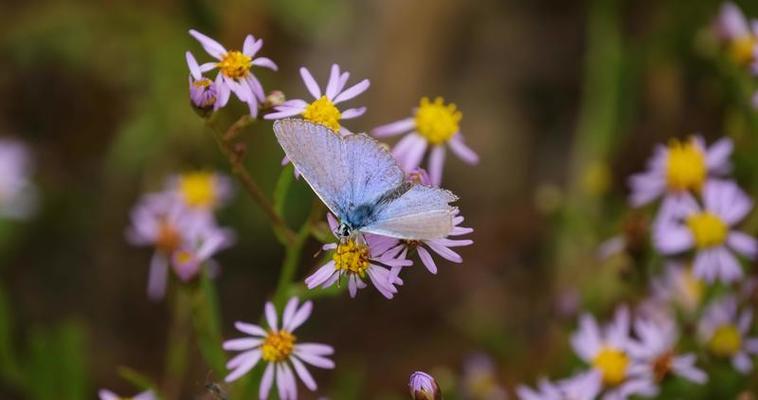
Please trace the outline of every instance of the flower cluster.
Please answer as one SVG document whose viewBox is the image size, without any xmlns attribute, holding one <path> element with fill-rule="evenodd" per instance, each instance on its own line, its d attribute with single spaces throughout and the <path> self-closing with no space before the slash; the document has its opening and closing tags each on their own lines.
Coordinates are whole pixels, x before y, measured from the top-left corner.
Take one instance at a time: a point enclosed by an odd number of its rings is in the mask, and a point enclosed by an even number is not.
<svg viewBox="0 0 758 400">
<path fill-rule="evenodd" d="M 207 268 L 207 272 L 211 277 L 217 273 L 218 265 L 211 259 L 215 253 L 233 244 L 235 235 L 229 229 L 218 226 L 214 214 L 215 209 L 223 204 L 231 195 L 231 184 L 226 176 L 204 171 L 193 171 L 169 178 L 162 191 L 143 195 L 134 207 L 131 214 L 131 225 L 126 232 L 127 238 L 133 245 L 154 247 L 154 253 L 150 262 L 150 269 L 148 283 L 148 296 L 153 300 L 163 299 L 168 281 L 169 266 L 181 281 L 186 282 L 196 277 L 203 267 Z"/>
</svg>

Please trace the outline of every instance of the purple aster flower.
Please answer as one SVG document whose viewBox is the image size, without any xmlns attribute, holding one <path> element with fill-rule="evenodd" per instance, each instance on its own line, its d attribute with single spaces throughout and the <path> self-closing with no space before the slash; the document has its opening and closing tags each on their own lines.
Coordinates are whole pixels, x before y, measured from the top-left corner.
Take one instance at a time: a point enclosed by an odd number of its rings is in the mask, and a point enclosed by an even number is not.
<svg viewBox="0 0 758 400">
<path fill-rule="evenodd" d="M 434 378 L 425 372 L 417 371 L 410 375 L 409 384 L 409 389 L 412 400 L 441 400 L 442 396 L 439 386 Z"/>
<path fill-rule="evenodd" d="M 698 336 L 702 343 L 706 344 L 709 351 L 716 356 L 730 359 L 733 366 L 736 370 L 744 374 L 749 374 L 754 366 L 749 354 L 758 354 L 758 338 L 747 338 L 752 322 L 752 312 L 749 308 L 743 309 L 738 315 L 738 307 L 736 297 L 729 295 L 715 300 L 705 309 L 698 325 Z"/>
<path fill-rule="evenodd" d="M 312 311 L 312 302 L 308 301 L 299 306 L 298 298 L 291 298 L 284 308 L 281 327 L 279 327 L 276 309 L 271 302 L 266 303 L 265 312 L 268 329 L 250 323 L 236 322 L 235 327 L 240 331 L 251 336 L 223 342 L 223 348 L 228 351 L 239 351 L 240 353 L 226 363 L 226 367 L 233 371 L 224 379 L 228 382 L 236 380 L 256 366 L 261 359 L 267 364 L 260 383 L 259 396 L 261 400 L 267 399 L 272 386 L 275 380 L 280 400 L 294 400 L 298 398 L 295 374 L 311 392 L 317 390 L 317 384 L 304 364 L 308 364 L 319 368 L 334 369 L 334 362 L 327 357 L 334 353 L 334 349 L 328 345 L 316 343 L 299 343 L 293 332 L 308 319 Z"/>
<path fill-rule="evenodd" d="M 340 121 L 359 117 L 365 113 L 365 107 L 347 109 L 343 111 L 337 108 L 337 104 L 354 98 L 367 90 L 371 82 L 367 78 L 344 90 L 344 88 L 350 75 L 348 72 L 341 72 L 338 64 L 333 64 L 328 82 L 323 92 L 309 71 L 304 67 L 300 67 L 300 73 L 307 89 L 313 98 L 312 103 L 302 99 L 289 100 L 280 105 L 275 107 L 275 111 L 264 116 L 265 119 L 276 120 L 295 116 L 299 116 L 314 123 L 324 125 L 333 131 L 345 134 L 350 132 L 340 125 Z"/>
<path fill-rule="evenodd" d="M 122 400 L 126 399 L 137 400 L 158 400 L 158 398 L 153 391 L 146 391 L 130 397 L 125 397 L 119 396 L 109 390 L 103 389 L 98 392 L 99 400 Z"/>
<path fill-rule="evenodd" d="M 731 2 L 725 2 L 722 6 L 719 14 L 715 22 L 715 35 L 726 45 L 732 59 L 741 64 L 749 64 L 755 60 L 754 55 L 755 48 L 758 43 L 758 22 L 748 20 L 738 6 Z"/>
<path fill-rule="evenodd" d="M 178 278 L 185 282 L 194 278 L 198 273 L 203 265 L 207 266 L 210 276 L 214 277 L 217 275 L 219 268 L 218 264 L 212 258 L 216 253 L 234 244 L 235 238 L 234 233 L 228 229 L 219 228 L 213 225 L 211 225 L 195 233 L 199 236 L 194 238 L 190 237 L 176 250 L 172 253 L 171 264 Z"/>
<path fill-rule="evenodd" d="M 678 207 L 673 213 L 671 218 L 659 224 L 655 229 L 654 242 L 659 251 L 664 254 L 676 254 L 694 248 L 696 253 L 693 265 L 693 275 L 710 283 L 718 279 L 726 283 L 734 282 L 744 276 L 739 262 L 733 253 L 736 252 L 750 259 L 754 258 L 758 250 L 758 242 L 751 236 L 741 232 L 731 230 L 731 227 L 743 219 L 752 208 L 752 200 L 732 181 L 712 181 L 707 182 L 703 190 L 703 209 L 691 195 L 684 196 Z"/>
<path fill-rule="evenodd" d="M 190 102 L 194 109 L 202 116 L 207 116 L 210 112 L 218 109 L 217 100 L 218 92 L 216 88 L 215 82 L 203 76 L 200 68 L 192 53 L 188 51 L 186 53 L 186 60 L 190 70 L 189 81 L 189 86 Z"/>
<path fill-rule="evenodd" d="M 673 139 L 668 146 L 658 145 L 655 150 L 654 154 L 648 161 L 648 168 L 646 172 L 636 174 L 630 177 L 629 182 L 631 193 L 629 200 L 632 206 L 639 207 L 663 196 L 663 201 L 656 219 L 656 223 L 669 217 L 671 212 L 678 207 L 678 203 L 690 193 L 700 191 L 709 177 L 722 176 L 729 172 L 731 168 L 729 157 L 732 151 L 733 143 L 729 138 L 722 138 L 707 149 L 701 136 L 694 136 L 683 142 Z"/>
<path fill-rule="evenodd" d="M 459 125 L 462 115 L 453 103 L 445 104 L 441 97 L 437 97 L 433 102 L 425 97 L 421 99 L 419 107 L 413 110 L 413 116 L 385 125 L 376 128 L 371 131 L 372 135 L 382 138 L 407 133 L 407 135 L 396 144 L 392 151 L 399 164 L 406 172 L 411 171 L 419 166 L 426 152 L 427 148 L 431 146 L 428 165 L 431 182 L 436 186 L 440 186 L 445 157 L 445 143 L 460 159 L 469 164 L 474 165 L 478 163 L 478 155 L 465 144 Z"/>
<path fill-rule="evenodd" d="M 647 397 L 654 396 L 657 392 L 657 387 L 650 376 L 635 374 L 638 362 L 629 355 L 630 337 L 630 317 L 627 307 L 619 307 L 616 312 L 614 320 L 602 329 L 591 315 L 585 314 L 580 317 L 579 330 L 572 336 L 571 343 L 575 351 L 580 358 L 592 366 L 584 383 L 589 386 L 596 387 L 602 387 L 605 393 L 603 399 L 624 399 L 629 396 L 636 395 Z"/>
<path fill-rule="evenodd" d="M 208 230 L 215 229 L 212 218 L 189 209 L 172 192 L 166 192 L 145 195 L 134 208 L 131 214 L 131 225 L 126 231 L 127 238 L 131 244 L 139 246 L 154 246 L 155 251 L 151 260 L 148 284 L 148 297 L 153 300 L 159 300 L 164 296 L 167 283 L 169 267 L 175 252 L 184 249 L 195 249 L 200 238 L 215 235 Z"/>
<path fill-rule="evenodd" d="M 666 377 L 673 374 L 699 384 L 707 382 L 707 375 L 700 369 L 695 366 L 696 357 L 693 353 L 679 354 L 675 353 L 675 347 L 679 337 L 675 324 L 672 319 L 655 321 L 639 318 L 635 321 L 634 328 L 638 340 L 631 340 L 628 344 L 628 352 L 632 358 L 642 362 L 631 367 L 634 374 L 643 375 L 652 375 L 658 383 Z"/>
<path fill-rule="evenodd" d="M 367 277 L 379 292 L 388 299 L 392 299 L 397 290 L 396 285 L 402 285 L 402 280 L 392 273 L 391 269 L 411 265 L 412 262 L 396 251 L 397 239 L 371 234 L 359 234 L 354 237 L 337 243 L 325 244 L 322 249 L 328 251 L 333 251 L 332 259 L 307 278 L 304 282 L 310 290 L 320 286 L 324 288 L 329 287 L 346 277 L 350 296 L 355 297 L 358 290 L 367 287 L 364 281 Z M 328 222 L 332 232 L 336 232 L 339 224 L 331 214 L 327 214 Z"/>
<path fill-rule="evenodd" d="M 167 190 L 173 191 L 188 208 L 202 212 L 211 211 L 225 204 L 230 198 L 233 192 L 231 179 L 227 176 L 219 173 L 204 171 L 191 171 L 170 177 L 167 182 Z"/>
<path fill-rule="evenodd" d="M 236 50 L 227 50 L 216 41 L 195 30 L 190 30 L 189 33 L 200 43 L 207 53 L 219 61 L 202 64 L 194 72 L 190 66 L 193 77 L 196 73 L 200 74 L 218 68 L 219 72 L 215 79 L 215 89 L 217 95 L 214 108 L 219 109 L 227 104 L 231 91 L 237 96 L 239 100 L 248 104 L 252 116 L 257 117 L 259 103 L 265 101 L 265 95 L 262 85 L 252 72 L 252 66 L 268 68 L 277 71 L 277 65 L 267 57 L 254 57 L 263 45 L 263 39 L 256 40 L 253 35 L 247 35 L 244 42 L 242 51 Z"/>
<path fill-rule="evenodd" d="M 30 179 L 32 169 L 30 152 L 26 145 L 14 139 L 0 138 L 0 218 L 17 219 L 23 219 L 28 217 L 35 211 L 37 204 L 37 192 Z"/>
</svg>

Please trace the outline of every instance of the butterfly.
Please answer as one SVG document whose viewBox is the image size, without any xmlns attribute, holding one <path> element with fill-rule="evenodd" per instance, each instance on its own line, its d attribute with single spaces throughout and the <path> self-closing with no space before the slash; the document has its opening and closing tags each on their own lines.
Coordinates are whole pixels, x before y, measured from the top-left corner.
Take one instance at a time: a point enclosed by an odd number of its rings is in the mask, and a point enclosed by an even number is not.
<svg viewBox="0 0 758 400">
<path fill-rule="evenodd" d="M 445 237 L 450 233 L 457 208 L 449 205 L 458 198 L 448 190 L 414 183 L 406 180 L 404 173 L 390 153 L 375 140 L 364 134 L 339 135 L 323 125 L 316 124 L 300 119 L 285 119 L 274 122 L 274 132 L 287 157 L 322 201 L 340 221 L 336 234 L 341 238 L 347 239 L 357 232 L 369 233 L 407 240 L 427 240 Z"/>
</svg>

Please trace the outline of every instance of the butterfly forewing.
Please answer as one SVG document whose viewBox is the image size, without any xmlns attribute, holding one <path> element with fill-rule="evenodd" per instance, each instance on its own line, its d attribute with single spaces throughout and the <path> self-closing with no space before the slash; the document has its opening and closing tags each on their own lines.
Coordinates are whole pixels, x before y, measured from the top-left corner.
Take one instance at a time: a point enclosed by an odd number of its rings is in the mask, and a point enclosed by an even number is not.
<svg viewBox="0 0 758 400">
<path fill-rule="evenodd" d="M 344 143 L 341 137 L 335 134 L 326 127 L 297 119 L 285 119 L 274 122 L 274 132 L 287 157 L 332 213 L 341 218 L 348 208 L 350 200 L 346 195 L 350 185 L 351 172 L 346 161 Z"/>
</svg>

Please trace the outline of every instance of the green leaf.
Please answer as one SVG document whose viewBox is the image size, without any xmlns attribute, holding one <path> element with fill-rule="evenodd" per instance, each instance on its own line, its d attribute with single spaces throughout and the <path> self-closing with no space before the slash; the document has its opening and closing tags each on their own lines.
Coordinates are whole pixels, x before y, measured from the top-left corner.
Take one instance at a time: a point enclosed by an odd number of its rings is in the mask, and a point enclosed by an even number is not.
<svg viewBox="0 0 758 400">
<path fill-rule="evenodd" d="M 150 378 L 143 374 L 131 368 L 124 366 L 118 366 L 117 371 L 118 375 L 142 391 L 147 390 L 151 390 L 157 393 L 157 386 Z"/>
<path fill-rule="evenodd" d="M 68 322 L 52 330 L 34 329 L 31 334 L 29 360 L 26 366 L 27 380 L 26 390 L 29 398 L 39 400 L 81 400 L 89 398 L 91 394 L 87 375 L 85 343 L 85 335 L 81 326 L 74 322 Z"/>
<path fill-rule="evenodd" d="M 293 180 L 294 174 L 294 168 L 291 163 L 283 168 L 275 185 L 273 196 L 274 208 L 279 215 L 283 215 L 284 207 L 289 189 Z"/>
<path fill-rule="evenodd" d="M 201 276 L 199 286 L 195 292 L 193 300 L 193 323 L 197 338 L 199 348 L 203 357 L 210 368 L 219 376 L 223 376 L 225 372 L 224 366 L 226 357 L 222 349 L 221 324 L 217 294 L 213 283 L 205 271 Z"/>
</svg>

